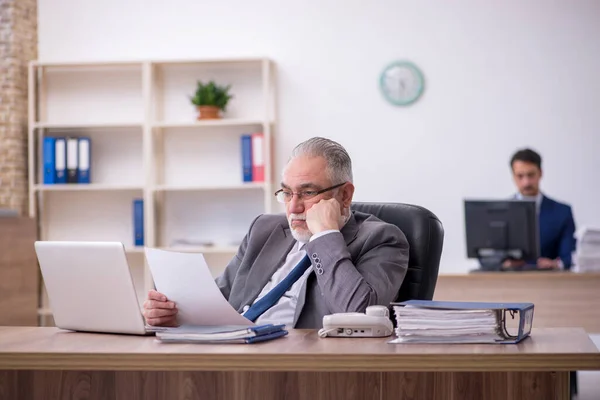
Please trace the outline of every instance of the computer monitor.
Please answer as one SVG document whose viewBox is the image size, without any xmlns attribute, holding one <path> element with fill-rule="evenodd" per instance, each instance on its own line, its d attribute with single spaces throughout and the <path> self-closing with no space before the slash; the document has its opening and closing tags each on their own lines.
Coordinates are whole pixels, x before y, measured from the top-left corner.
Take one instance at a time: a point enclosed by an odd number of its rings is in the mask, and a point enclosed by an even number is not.
<svg viewBox="0 0 600 400">
<path fill-rule="evenodd" d="M 540 255 L 538 220 L 535 201 L 515 200 L 464 200 L 465 214 L 467 257 L 479 259 L 481 268 L 494 270 L 499 269 L 505 259 L 510 258 L 536 262 Z"/>
</svg>

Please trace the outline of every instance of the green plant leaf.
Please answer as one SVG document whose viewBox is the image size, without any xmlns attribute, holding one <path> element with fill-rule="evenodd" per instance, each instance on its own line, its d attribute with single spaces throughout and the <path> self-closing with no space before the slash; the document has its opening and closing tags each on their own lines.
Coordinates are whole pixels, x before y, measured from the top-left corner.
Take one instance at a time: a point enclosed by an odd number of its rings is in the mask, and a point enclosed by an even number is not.
<svg viewBox="0 0 600 400">
<path fill-rule="evenodd" d="M 234 96 L 229 93 L 232 85 L 222 86 L 217 84 L 212 80 L 205 84 L 201 81 L 197 81 L 197 86 L 195 94 L 189 98 L 191 103 L 197 106 L 215 106 L 225 112 L 229 102 Z"/>
</svg>

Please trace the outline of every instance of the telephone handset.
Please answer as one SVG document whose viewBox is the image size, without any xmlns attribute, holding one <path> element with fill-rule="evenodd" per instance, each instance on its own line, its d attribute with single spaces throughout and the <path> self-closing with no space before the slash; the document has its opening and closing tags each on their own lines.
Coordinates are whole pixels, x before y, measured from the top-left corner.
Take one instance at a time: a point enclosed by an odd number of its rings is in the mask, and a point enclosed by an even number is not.
<svg viewBox="0 0 600 400">
<path fill-rule="evenodd" d="M 366 308 L 366 313 L 340 313 L 323 316 L 323 328 L 318 331 L 319 337 L 381 337 L 390 336 L 393 331 L 393 324 L 389 317 L 389 309 L 385 306 L 378 305 L 374 306 L 370 306 Z"/>
</svg>

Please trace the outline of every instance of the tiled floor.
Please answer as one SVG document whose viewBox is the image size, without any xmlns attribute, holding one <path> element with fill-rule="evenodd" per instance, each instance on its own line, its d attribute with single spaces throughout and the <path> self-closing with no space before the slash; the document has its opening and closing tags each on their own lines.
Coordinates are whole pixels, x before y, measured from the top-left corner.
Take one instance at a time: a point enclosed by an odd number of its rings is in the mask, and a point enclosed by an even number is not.
<svg viewBox="0 0 600 400">
<path fill-rule="evenodd" d="M 574 399 L 579 400 L 600 400 L 600 371 L 581 371 L 577 373 L 578 379 L 578 383 L 579 395 Z M 600 349 L 600 335 L 590 335 L 590 337 L 597 347 Z"/>
</svg>

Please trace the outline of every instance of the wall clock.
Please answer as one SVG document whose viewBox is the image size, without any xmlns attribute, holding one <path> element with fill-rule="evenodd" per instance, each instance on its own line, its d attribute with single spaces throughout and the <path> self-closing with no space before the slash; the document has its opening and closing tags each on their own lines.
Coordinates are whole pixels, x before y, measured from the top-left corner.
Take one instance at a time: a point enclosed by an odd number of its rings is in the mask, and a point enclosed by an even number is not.
<svg viewBox="0 0 600 400">
<path fill-rule="evenodd" d="M 418 67 L 413 63 L 408 61 L 396 61 L 387 66 L 380 75 L 380 88 L 385 99 L 392 104 L 398 106 L 406 106 L 415 102 L 422 95 L 424 88 L 424 78 L 422 73 Z"/>
</svg>

